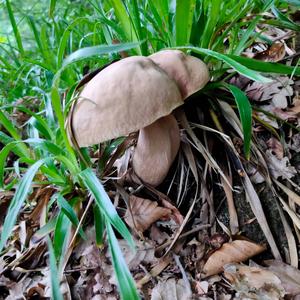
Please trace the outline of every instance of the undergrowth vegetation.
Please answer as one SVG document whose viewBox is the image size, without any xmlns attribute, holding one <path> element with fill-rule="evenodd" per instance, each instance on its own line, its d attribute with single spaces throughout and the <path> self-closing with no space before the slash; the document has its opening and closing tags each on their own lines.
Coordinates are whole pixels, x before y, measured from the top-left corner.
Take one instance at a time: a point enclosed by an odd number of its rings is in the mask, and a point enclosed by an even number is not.
<svg viewBox="0 0 300 300">
<path fill-rule="evenodd" d="M 123 140 L 119 139 L 88 149 L 74 150 L 69 141 L 65 128 L 67 116 L 75 97 L 77 85 L 86 74 L 114 60 L 129 55 L 142 55 L 146 56 L 165 48 L 179 49 L 202 59 L 210 67 L 211 81 L 206 88 L 192 97 L 205 98 L 205 115 L 198 117 L 203 121 L 190 123 L 181 115 L 181 124 L 191 145 L 204 159 L 210 168 L 216 172 L 222 180 L 228 181 L 228 177 L 210 150 L 206 134 L 212 134 L 223 146 L 234 169 L 240 173 L 254 213 L 276 258 L 281 256 L 270 230 L 257 195 L 243 167 L 250 160 L 253 165 L 261 165 L 268 184 L 274 189 L 265 161 L 252 135 L 252 113 L 257 111 L 251 105 L 244 91 L 229 80 L 240 74 L 245 78 L 264 83 L 271 82 L 275 73 L 291 76 L 300 76 L 300 69 L 295 61 L 289 66 L 277 63 L 261 61 L 242 56 L 243 51 L 259 40 L 270 46 L 273 42 L 265 32 L 268 25 L 297 32 L 300 26 L 292 21 L 286 12 L 295 12 L 298 1 L 229 0 L 225 1 L 178 0 L 126 1 L 116 0 L 60 1 L 28 2 L 25 6 L 19 1 L 4 0 L 0 4 L 0 8 L 5 16 L 0 37 L 0 189 L 0 193 L 13 191 L 1 233 L 0 249 L 2 255 L 8 252 L 15 238 L 14 229 L 21 211 L 33 209 L 31 194 L 37 189 L 44 191 L 51 190 L 49 200 L 39 207 L 40 221 L 33 233 L 35 237 L 47 240 L 52 274 L 53 299 L 63 299 L 57 288 L 64 275 L 64 271 L 77 240 L 85 238 L 85 218 L 92 210 L 97 246 L 108 244 L 122 299 L 139 299 L 139 294 L 122 254 L 116 237 L 125 239 L 134 250 L 132 235 L 118 213 L 105 189 L 113 180 L 103 175 L 111 157 Z M 194 159 L 189 159 L 188 164 L 197 186 L 194 199 L 198 199 L 206 172 Z M 233 135 L 243 140 L 243 150 L 238 152 L 233 142 Z M 186 214 L 186 223 L 195 205 L 195 200 Z M 204 132 L 201 142 L 193 130 Z"/>
</svg>

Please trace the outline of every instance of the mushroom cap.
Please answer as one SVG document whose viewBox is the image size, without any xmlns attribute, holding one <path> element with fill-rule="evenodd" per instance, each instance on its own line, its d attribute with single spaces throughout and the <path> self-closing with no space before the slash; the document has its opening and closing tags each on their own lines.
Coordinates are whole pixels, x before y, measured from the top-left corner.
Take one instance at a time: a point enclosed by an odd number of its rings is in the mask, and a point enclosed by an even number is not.
<svg viewBox="0 0 300 300">
<path fill-rule="evenodd" d="M 162 69 L 176 82 L 179 87 L 180 91 L 182 95 L 183 99 L 185 99 L 194 93 L 201 89 L 207 84 L 210 79 L 209 71 L 205 63 L 201 60 L 195 57 L 186 54 L 181 51 L 177 50 L 163 50 L 148 56 L 153 61 Z"/>
<path fill-rule="evenodd" d="M 177 107 L 183 104 L 182 97 L 175 81 L 173 80 L 150 59 L 142 56 L 133 56 L 114 63 L 100 72 L 91 80 L 86 85 L 81 92 L 73 111 L 72 120 L 72 130 L 77 142 L 80 147 L 85 147 L 131 133 L 151 124 L 158 119 L 169 114 Z"/>
</svg>

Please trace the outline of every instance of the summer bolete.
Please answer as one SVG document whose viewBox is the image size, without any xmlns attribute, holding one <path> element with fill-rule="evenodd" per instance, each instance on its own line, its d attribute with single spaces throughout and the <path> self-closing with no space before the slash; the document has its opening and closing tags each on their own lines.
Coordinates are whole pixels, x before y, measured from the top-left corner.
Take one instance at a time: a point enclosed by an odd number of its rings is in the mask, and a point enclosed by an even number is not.
<svg viewBox="0 0 300 300">
<path fill-rule="evenodd" d="M 133 56 L 114 63 L 100 72 L 85 85 L 80 94 L 72 113 L 72 134 L 80 147 L 85 147 L 131 133 L 139 130 L 139 137 L 133 154 L 132 163 L 134 171 L 143 182 L 156 186 L 162 182 L 177 154 L 180 142 L 179 129 L 177 122 L 171 112 L 177 107 L 183 104 L 182 92 L 175 78 L 169 75 L 168 70 L 164 70 L 155 63 L 154 59 L 140 56 Z"/>
</svg>

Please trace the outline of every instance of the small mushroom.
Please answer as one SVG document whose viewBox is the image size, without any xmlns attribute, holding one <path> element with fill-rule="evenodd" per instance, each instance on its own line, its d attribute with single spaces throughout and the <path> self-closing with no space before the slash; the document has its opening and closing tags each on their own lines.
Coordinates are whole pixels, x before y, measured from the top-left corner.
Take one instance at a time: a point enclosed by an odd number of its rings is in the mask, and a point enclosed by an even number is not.
<svg viewBox="0 0 300 300">
<path fill-rule="evenodd" d="M 192 70 L 191 59 L 177 50 L 175 56 L 167 51 L 159 52 L 168 58 L 170 63 L 160 62 L 161 57 L 153 55 L 149 57 L 135 56 L 126 58 L 109 66 L 96 75 L 92 80 L 88 82 L 81 92 L 72 114 L 72 122 L 71 126 L 72 134 L 68 132 L 69 136 L 73 135 L 80 147 L 85 147 L 131 133 L 139 130 L 139 137 L 133 154 L 132 163 L 134 171 L 143 182 L 156 186 L 162 182 L 177 154 L 180 142 L 179 129 L 176 119 L 170 114 L 174 109 L 183 104 L 183 99 L 202 87 L 198 78 L 196 84 L 199 88 L 192 85 L 189 76 L 197 71 Z M 174 69 L 168 64 L 178 64 L 178 73 Z M 185 72 L 181 77 L 180 72 Z M 206 66 L 200 61 L 204 66 L 207 71 Z M 199 63 L 194 65 L 199 67 Z"/>
</svg>

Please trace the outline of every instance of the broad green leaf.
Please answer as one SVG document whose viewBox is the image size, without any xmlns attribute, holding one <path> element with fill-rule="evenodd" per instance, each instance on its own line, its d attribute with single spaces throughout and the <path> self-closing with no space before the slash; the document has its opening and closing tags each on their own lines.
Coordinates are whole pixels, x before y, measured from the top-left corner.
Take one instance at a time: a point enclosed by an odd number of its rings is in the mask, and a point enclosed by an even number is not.
<svg viewBox="0 0 300 300">
<path fill-rule="evenodd" d="M 122 236 L 129 244 L 134 249 L 134 243 L 131 235 L 124 223 L 119 216 L 116 211 L 116 210 L 107 194 L 102 184 L 91 169 L 87 168 L 78 175 L 83 181 L 84 184 L 93 196 L 102 213 L 106 218 L 119 232 Z"/>
<path fill-rule="evenodd" d="M 31 189 L 32 182 L 37 171 L 43 164 L 45 161 L 44 159 L 38 161 L 31 166 L 20 181 L 13 198 L 10 203 L 4 222 L 1 235 L 0 246 L 0 252 L 1 252 L 11 234 L 21 208 Z"/>
<path fill-rule="evenodd" d="M 106 224 L 107 232 L 107 238 L 112 261 L 114 269 L 117 279 L 121 297 L 124 300 L 136 300 L 140 299 L 136 288 L 135 283 L 131 275 L 122 253 L 120 247 L 116 238 L 113 230 L 109 221 L 107 220 Z"/>
<path fill-rule="evenodd" d="M 51 279 L 51 285 L 52 299 L 55 300 L 62 300 L 64 299 L 60 291 L 60 284 L 58 276 L 58 271 L 56 263 L 56 260 L 53 247 L 51 241 L 52 240 L 48 237 L 47 241 L 49 254 L 49 260 Z"/>
</svg>

